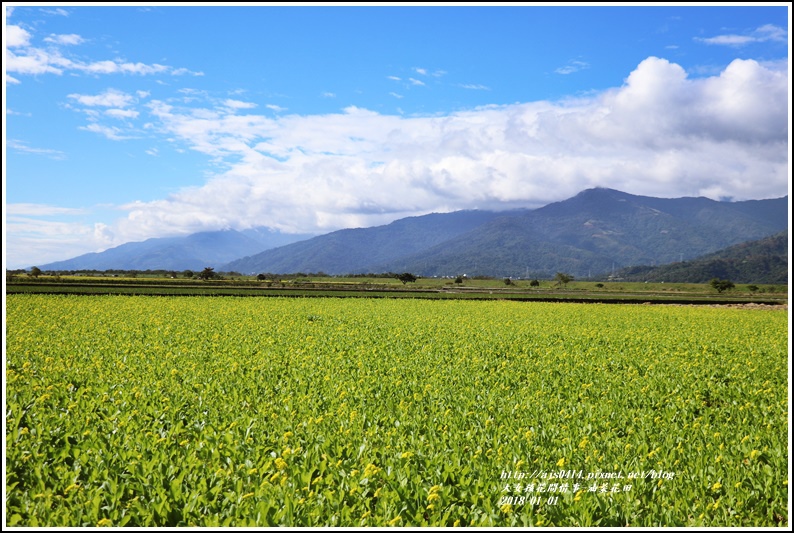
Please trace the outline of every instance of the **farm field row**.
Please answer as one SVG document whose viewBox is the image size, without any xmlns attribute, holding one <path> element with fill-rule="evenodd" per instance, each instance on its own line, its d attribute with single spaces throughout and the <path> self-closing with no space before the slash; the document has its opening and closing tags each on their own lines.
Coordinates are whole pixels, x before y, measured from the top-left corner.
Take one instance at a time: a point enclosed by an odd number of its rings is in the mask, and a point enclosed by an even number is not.
<svg viewBox="0 0 794 533">
<path fill-rule="evenodd" d="M 788 340 L 786 312 L 687 307 L 450 300 L 18 295 L 7 295 L 6 412 L 6 514 L 9 525 L 28 526 L 525 526 L 782 526 L 788 524 Z"/>
</svg>

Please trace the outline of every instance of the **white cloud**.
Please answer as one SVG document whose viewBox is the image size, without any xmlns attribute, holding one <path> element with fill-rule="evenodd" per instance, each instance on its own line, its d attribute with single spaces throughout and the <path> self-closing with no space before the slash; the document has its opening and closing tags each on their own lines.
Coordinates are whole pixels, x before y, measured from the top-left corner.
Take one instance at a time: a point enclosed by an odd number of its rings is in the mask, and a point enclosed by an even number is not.
<svg viewBox="0 0 794 533">
<path fill-rule="evenodd" d="M 392 75 L 388 76 L 387 75 L 387 79 L 394 81 L 401 81 L 401 78 L 396 76 L 390 76 Z"/>
<path fill-rule="evenodd" d="M 67 97 L 75 100 L 82 105 L 91 106 L 97 106 L 123 108 L 132 104 L 135 100 L 133 96 L 115 89 L 108 89 L 103 93 L 96 95 L 71 94 Z"/>
<path fill-rule="evenodd" d="M 139 112 L 133 110 L 123 109 L 109 109 L 105 111 L 105 114 L 113 118 L 122 119 L 133 119 L 138 117 Z"/>
<path fill-rule="evenodd" d="M 161 200 L 124 205 L 127 215 L 111 227 L 73 226 L 42 226 L 42 232 L 73 231 L 81 247 L 100 247 L 99 237 L 115 239 L 115 244 L 169 234 L 264 225 L 291 232 L 317 232 L 387 223 L 397 218 L 431 212 L 473 208 L 534 207 L 569 197 L 590 186 L 607 186 L 635 194 L 666 197 L 693 196 L 732 197 L 738 200 L 782 196 L 788 189 L 788 62 L 761 64 L 751 60 L 736 60 L 716 75 L 691 77 L 680 65 L 652 56 L 641 62 L 620 87 L 576 99 L 490 106 L 436 116 L 387 115 L 352 106 L 339 112 L 320 115 L 274 115 L 265 109 L 238 115 L 230 112 L 225 100 L 203 107 L 153 100 L 145 104 L 152 119 L 146 135 L 163 135 L 174 150 L 189 149 L 208 155 L 215 164 L 216 172 L 203 186 L 182 189 Z M 73 100 L 95 108 L 128 110 L 132 105 L 103 105 L 113 99 L 107 92 L 100 95 L 74 95 Z M 122 129 L 90 124 L 83 129 L 117 140 L 124 137 Z"/>
<path fill-rule="evenodd" d="M 145 76 L 158 74 L 179 75 L 188 74 L 201 77 L 203 72 L 195 72 L 185 68 L 175 68 L 167 65 L 130 62 L 120 59 L 91 61 L 87 62 L 81 59 L 71 59 L 63 54 L 60 47 L 80 44 L 86 41 L 78 34 L 53 34 L 42 39 L 51 45 L 46 49 L 30 46 L 32 34 L 22 27 L 8 24 L 3 31 L 7 47 L 5 61 L 6 72 L 27 75 L 53 74 L 60 75 L 67 71 L 78 72 L 95 75 L 124 74 Z M 18 82 L 17 78 L 10 78 Z"/>
<path fill-rule="evenodd" d="M 6 223 L 6 260 L 8 269 L 25 268 L 65 259 L 86 253 L 100 251 L 122 243 L 115 239 L 111 229 L 102 223 L 88 224 L 73 222 L 42 220 L 25 216 L 8 216 Z"/>
<path fill-rule="evenodd" d="M 42 9 L 41 11 L 44 13 L 52 15 L 69 17 L 69 12 L 66 10 L 61 8 L 57 8 L 55 9 Z"/>
<path fill-rule="evenodd" d="M 170 74 L 178 76 L 181 75 L 204 76 L 204 73 L 200 71 L 192 71 L 188 69 L 183 67 L 184 68 L 178 68 L 171 70 Z"/>
<path fill-rule="evenodd" d="M 27 143 L 18 140 L 10 139 L 7 143 L 8 147 L 20 153 L 39 155 L 45 156 L 51 159 L 61 160 L 66 158 L 66 154 L 62 151 L 51 149 L 36 148 L 28 146 Z"/>
<path fill-rule="evenodd" d="M 224 103 L 226 107 L 234 109 L 251 109 L 257 107 L 257 104 L 249 102 L 245 102 L 231 99 L 227 99 Z"/>
<path fill-rule="evenodd" d="M 123 134 L 123 130 L 117 127 L 105 126 L 95 123 L 91 123 L 86 126 L 83 126 L 78 129 L 100 134 L 111 140 L 117 140 L 115 141 L 126 140 L 133 137 L 126 135 Z"/>
<path fill-rule="evenodd" d="M 478 84 L 459 84 L 459 87 L 466 89 L 473 90 L 490 90 L 490 88 L 484 85 Z"/>
<path fill-rule="evenodd" d="M 74 34 L 64 34 L 58 35 L 52 34 L 44 39 L 45 42 L 61 45 L 77 45 L 81 44 L 86 41 L 80 35 Z"/>
<path fill-rule="evenodd" d="M 45 216 L 68 215 L 82 215 L 87 213 L 86 209 L 78 208 L 69 208 L 54 206 L 46 204 L 20 203 L 6 204 L 6 214 L 10 216 Z"/>
<path fill-rule="evenodd" d="M 115 234 L 138 239 L 178 229 L 184 232 L 265 224 L 286 231 L 314 232 L 385 223 L 399 217 L 441 210 L 539 205 L 563 199 L 591 186 L 605 185 L 636 194 L 659 196 L 731 196 L 737 199 L 772 197 L 788 189 L 788 83 L 786 70 L 774 70 L 749 60 L 736 60 L 717 76 L 690 79 L 679 65 L 653 57 L 642 62 L 621 86 L 594 96 L 569 101 L 490 106 L 443 116 L 394 117 L 351 106 L 336 114 L 269 118 L 257 115 L 227 115 L 212 109 L 181 109 L 156 101 L 148 104 L 161 129 L 189 147 L 224 162 L 224 168 L 202 187 L 184 189 L 162 200 L 127 205 L 128 217 L 120 221 Z"/>
<path fill-rule="evenodd" d="M 403 97 L 403 95 L 393 92 L 389 92 L 389 96 L 390 95 L 395 98 L 400 99 L 404 98 Z"/>
<path fill-rule="evenodd" d="M 566 65 L 555 70 L 555 73 L 565 75 L 577 72 L 581 70 L 589 68 L 589 64 L 583 61 L 573 60 Z"/>
<path fill-rule="evenodd" d="M 31 37 L 31 34 L 27 31 L 19 26 L 13 25 L 6 25 L 4 35 L 7 47 L 22 47 L 28 45 Z"/>
<path fill-rule="evenodd" d="M 409 81 L 411 85 L 419 86 L 423 86 L 426 84 L 420 80 L 412 78 L 409 78 L 408 81 Z"/>
<path fill-rule="evenodd" d="M 321 96 L 324 98 L 335 98 L 336 96 L 336 94 L 332 92 L 323 92 Z"/>
<path fill-rule="evenodd" d="M 746 34 L 727 34 L 706 38 L 695 38 L 696 41 L 711 45 L 719 45 L 737 47 L 747 45 L 752 43 L 774 41 L 775 42 L 786 42 L 788 38 L 786 29 L 770 24 L 766 24 Z"/>
<path fill-rule="evenodd" d="M 129 74 L 148 75 L 167 72 L 172 69 L 168 66 L 157 64 L 148 65 L 139 62 L 135 63 L 104 60 L 106 61 L 98 61 L 83 65 L 82 64 L 75 67 L 79 70 L 94 74 L 111 74 L 118 73 Z"/>
<path fill-rule="evenodd" d="M 48 53 L 42 50 L 34 49 L 26 49 L 22 55 L 18 55 L 13 51 L 7 48 L 6 52 L 5 63 L 6 71 L 21 74 L 33 75 L 44 74 L 63 74 L 63 69 L 64 61 L 61 55 Z"/>
<path fill-rule="evenodd" d="M 417 73 L 421 75 L 427 75 L 427 69 L 421 68 L 416 68 L 416 66 L 413 70 Z"/>
<path fill-rule="evenodd" d="M 288 109 L 274 104 L 269 104 L 265 106 L 265 107 L 275 112 L 283 112 L 287 110 Z"/>
</svg>

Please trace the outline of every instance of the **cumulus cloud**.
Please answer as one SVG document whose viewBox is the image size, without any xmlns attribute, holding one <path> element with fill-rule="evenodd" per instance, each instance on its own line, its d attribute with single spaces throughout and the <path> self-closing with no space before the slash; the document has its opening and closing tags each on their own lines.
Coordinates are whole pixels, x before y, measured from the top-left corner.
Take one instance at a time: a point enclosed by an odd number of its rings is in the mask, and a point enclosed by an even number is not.
<svg viewBox="0 0 794 533">
<path fill-rule="evenodd" d="M 31 34 L 27 31 L 19 26 L 13 25 L 7 25 L 5 28 L 5 38 L 7 47 L 20 47 L 28 45 L 31 37 Z"/>
<path fill-rule="evenodd" d="M 692 77 L 681 66 L 661 58 L 649 57 L 629 73 L 621 86 L 582 98 L 488 106 L 442 115 L 389 115 L 353 106 L 325 115 L 274 115 L 267 106 L 237 115 L 229 100 L 214 100 L 207 94 L 191 92 L 192 102 L 152 100 L 145 104 L 149 136 L 162 135 L 174 150 L 187 149 L 205 154 L 215 165 L 215 173 L 204 185 L 182 189 L 163 199 L 121 206 L 126 215 L 111 227 L 40 225 L 48 237 L 59 231 L 74 231 L 81 246 L 99 248 L 102 242 L 116 244 L 170 234 L 265 225 L 287 232 L 321 232 L 386 223 L 405 216 L 473 208 L 535 207 L 570 197 L 588 187 L 607 186 L 635 194 L 664 197 L 703 196 L 741 200 L 782 196 L 788 189 L 788 61 L 764 64 L 751 60 L 735 60 L 718 74 Z M 135 96 L 110 89 L 97 95 L 70 95 L 71 100 L 98 114 L 120 115 L 132 110 Z M 129 134 L 119 128 L 92 123 L 83 128 L 117 141 Z M 35 214 L 18 207 L 13 224 L 33 232 Z M 16 247 L 26 245 L 17 234 Z M 157 148 L 145 152 L 157 156 Z"/>
<path fill-rule="evenodd" d="M 127 205 L 128 217 L 120 221 L 116 234 L 141 238 L 179 227 L 184 232 L 225 227 L 270 226 L 284 231 L 317 232 L 383 223 L 402 217 L 430 212 L 471 208 L 534 207 L 569 197 L 586 188 L 600 185 L 652 196 L 704 196 L 741 199 L 783 196 L 788 184 L 788 65 L 776 70 L 751 60 L 735 60 L 720 75 L 693 79 L 677 64 L 653 56 L 640 63 L 621 86 L 587 98 L 486 107 L 439 116 L 393 116 L 351 106 L 338 113 L 309 116 L 231 115 L 212 108 L 181 108 L 155 100 L 148 108 L 162 130 L 188 148 L 207 154 L 223 164 L 222 170 L 203 186 L 185 189 L 161 200 Z"/>
</svg>

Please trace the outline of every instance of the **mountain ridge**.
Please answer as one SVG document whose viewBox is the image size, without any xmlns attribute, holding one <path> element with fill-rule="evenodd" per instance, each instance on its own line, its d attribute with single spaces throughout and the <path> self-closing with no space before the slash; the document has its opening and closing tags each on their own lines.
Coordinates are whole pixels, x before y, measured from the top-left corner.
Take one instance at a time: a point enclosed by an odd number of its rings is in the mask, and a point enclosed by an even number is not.
<svg viewBox="0 0 794 533">
<path fill-rule="evenodd" d="M 294 242 L 308 236 L 275 233 L 265 228 L 252 228 L 240 231 L 232 229 L 194 233 L 183 237 L 167 237 L 151 238 L 144 241 L 125 243 L 102 252 L 88 253 L 66 260 L 54 262 L 38 266 L 44 270 L 201 270 L 207 266 L 216 268 L 229 261 L 237 258 L 253 249 L 260 251 Z"/>
<path fill-rule="evenodd" d="M 598 187 L 582 191 L 570 198 L 535 209 L 515 209 L 507 211 L 465 210 L 408 217 L 380 226 L 344 229 L 321 235 L 284 235 L 262 228 L 197 233 L 186 237 L 150 239 L 141 243 L 130 243 L 96 254 L 85 254 L 74 259 L 40 266 L 43 270 L 143 270 L 147 269 L 196 270 L 211 266 L 219 271 L 232 271 L 246 274 L 316 272 L 337 275 L 394 272 L 411 272 L 419 276 L 482 275 L 497 277 L 553 277 L 556 272 L 566 272 L 580 279 L 636 265 L 658 265 L 696 258 L 739 243 L 760 239 L 788 229 L 788 197 L 725 203 L 702 197 L 662 198 L 634 195 L 613 189 Z M 264 243 L 263 237 L 274 237 Z"/>
</svg>

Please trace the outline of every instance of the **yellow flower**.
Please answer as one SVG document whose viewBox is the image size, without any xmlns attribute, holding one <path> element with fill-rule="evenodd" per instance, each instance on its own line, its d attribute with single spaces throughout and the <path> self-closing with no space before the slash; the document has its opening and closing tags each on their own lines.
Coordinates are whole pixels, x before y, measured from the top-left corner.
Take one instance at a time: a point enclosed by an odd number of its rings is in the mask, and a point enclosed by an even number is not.
<svg viewBox="0 0 794 533">
<path fill-rule="evenodd" d="M 564 467 L 565 463 L 565 458 L 562 458 L 556 463 L 557 467 L 561 467 L 560 468 Z"/>
<path fill-rule="evenodd" d="M 97 527 L 101 527 L 112 526 L 113 523 L 111 519 L 106 518 L 102 518 L 104 519 L 99 520 L 97 524 Z"/>
<path fill-rule="evenodd" d="M 503 513 L 508 514 L 510 514 L 512 511 L 512 505 L 508 503 L 501 506 L 500 509 Z"/>
<path fill-rule="evenodd" d="M 398 516 L 396 517 L 388 522 L 388 523 L 390 526 L 394 526 L 401 520 L 401 516 Z"/>
<path fill-rule="evenodd" d="M 712 485 L 711 490 L 715 492 L 720 490 L 722 486 L 720 482 L 716 482 Z"/>
</svg>

